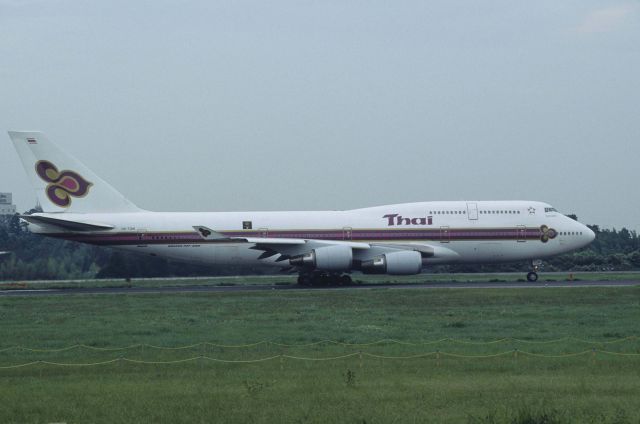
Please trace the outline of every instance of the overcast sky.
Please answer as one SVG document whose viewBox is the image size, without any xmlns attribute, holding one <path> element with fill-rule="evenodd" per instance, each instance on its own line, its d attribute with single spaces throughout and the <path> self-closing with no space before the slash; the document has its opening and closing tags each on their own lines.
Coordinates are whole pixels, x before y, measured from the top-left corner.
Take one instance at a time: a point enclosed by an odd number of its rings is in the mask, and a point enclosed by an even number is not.
<svg viewBox="0 0 640 424">
<path fill-rule="evenodd" d="M 620 1 L 348 1 L 114 1 L 0 0 L 0 191 L 11 191 L 20 210 L 31 208 L 36 200 L 5 130 L 39 129 L 143 208 L 168 211 L 285 210 L 347 209 L 393 203 L 433 200 L 531 199 L 549 202 L 564 213 L 576 213 L 584 223 L 639 229 L 638 163 L 640 156 L 640 3 Z"/>
</svg>

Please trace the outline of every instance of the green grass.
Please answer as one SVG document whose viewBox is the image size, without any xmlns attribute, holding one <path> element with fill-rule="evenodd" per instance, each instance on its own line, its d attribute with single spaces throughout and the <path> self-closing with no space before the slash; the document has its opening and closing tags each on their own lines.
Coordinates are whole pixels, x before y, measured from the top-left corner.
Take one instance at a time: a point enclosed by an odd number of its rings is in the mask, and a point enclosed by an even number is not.
<svg viewBox="0 0 640 424">
<path fill-rule="evenodd" d="M 368 422 L 464 422 L 477 423 L 514 422 L 637 423 L 640 412 L 640 358 L 601 354 L 562 358 L 562 354 L 595 349 L 640 354 L 640 339 L 627 336 L 640 336 L 640 287 L 609 288 L 454 290 L 405 290 L 275 291 L 155 295 L 92 295 L 0 298 L 0 348 L 14 346 L 55 349 L 79 343 L 99 347 L 118 347 L 140 344 L 173 347 L 200 343 L 241 344 L 265 340 L 296 345 L 327 339 L 349 343 L 366 343 L 388 338 L 417 344 L 409 345 L 388 342 L 364 347 L 330 343 L 289 348 L 267 343 L 238 349 L 198 345 L 189 349 L 171 350 L 137 346 L 123 351 L 99 351 L 81 348 L 58 352 L 39 352 L 11 349 L 0 353 L 0 366 L 39 360 L 67 363 L 91 363 L 123 357 L 149 361 L 173 361 L 202 355 L 229 360 L 249 360 L 281 355 L 322 358 L 358 353 L 387 356 L 406 356 L 435 351 L 490 357 L 470 358 L 436 355 L 413 359 L 379 359 L 365 355 L 330 361 L 274 360 L 255 363 L 217 363 L 202 359 L 178 364 L 135 364 L 122 361 L 90 367 L 66 367 L 40 364 L 23 368 L 0 370 L 0 422 Z M 561 356 L 553 359 L 528 356 L 524 352 Z M 497 343 L 475 344 L 507 337 L 514 338 Z M 432 344 L 417 343 L 448 338 L 455 339 Z M 538 342 L 573 337 L 552 343 Z M 489 356 L 506 351 L 505 356 Z"/>
</svg>

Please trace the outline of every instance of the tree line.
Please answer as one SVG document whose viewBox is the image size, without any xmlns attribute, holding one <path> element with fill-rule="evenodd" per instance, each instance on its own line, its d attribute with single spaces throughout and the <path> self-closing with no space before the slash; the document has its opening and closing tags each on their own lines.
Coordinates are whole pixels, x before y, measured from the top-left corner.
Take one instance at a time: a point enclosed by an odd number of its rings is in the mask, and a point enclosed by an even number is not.
<svg viewBox="0 0 640 424">
<path fill-rule="evenodd" d="M 261 268 L 245 268 L 202 266 L 184 263 L 106 248 L 45 237 L 30 233 L 17 216 L 0 217 L 0 252 L 11 252 L 7 254 L 0 254 L 0 280 L 29 280 L 165 277 L 208 276 L 246 274 L 260 274 L 268 272 Z M 602 229 L 597 225 L 589 225 L 596 234 L 596 240 L 587 247 L 571 253 L 558 256 L 544 261 L 544 271 L 617 271 L 640 270 L 640 241 L 636 232 L 625 229 Z M 530 266 L 527 262 L 516 263 L 475 265 L 469 264 L 433 266 L 432 272 L 495 272 L 528 271 Z"/>
</svg>

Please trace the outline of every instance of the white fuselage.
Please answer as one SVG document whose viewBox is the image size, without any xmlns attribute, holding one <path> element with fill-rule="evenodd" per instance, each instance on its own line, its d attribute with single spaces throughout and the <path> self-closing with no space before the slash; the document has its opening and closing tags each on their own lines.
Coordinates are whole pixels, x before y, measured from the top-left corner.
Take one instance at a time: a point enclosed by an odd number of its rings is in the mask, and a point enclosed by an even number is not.
<svg viewBox="0 0 640 424">
<path fill-rule="evenodd" d="M 548 204 L 532 201 L 444 201 L 398 204 L 343 211 L 242 212 L 222 212 L 208 213 L 186 212 L 79 213 L 64 213 L 64 219 L 86 222 L 107 223 L 114 229 L 104 231 L 78 232 L 66 231 L 43 224 L 30 224 L 31 231 L 54 237 L 117 248 L 184 261 L 215 265 L 259 266 L 263 265 L 283 267 L 283 263 L 277 261 L 277 257 L 260 258 L 262 252 L 253 248 L 255 244 L 232 240 L 232 238 L 301 239 L 318 241 L 355 242 L 367 243 L 372 246 L 365 255 L 374 255 L 378 245 L 380 249 L 396 246 L 426 245 L 433 249 L 434 254 L 424 258 L 423 265 L 454 263 L 489 263 L 541 259 L 578 249 L 590 243 L 594 238 L 594 233 L 584 225 L 556 211 Z M 195 230 L 196 226 L 207 227 L 230 238 L 224 242 L 205 239 Z M 61 216 L 57 214 L 40 214 L 44 216 Z"/>
</svg>

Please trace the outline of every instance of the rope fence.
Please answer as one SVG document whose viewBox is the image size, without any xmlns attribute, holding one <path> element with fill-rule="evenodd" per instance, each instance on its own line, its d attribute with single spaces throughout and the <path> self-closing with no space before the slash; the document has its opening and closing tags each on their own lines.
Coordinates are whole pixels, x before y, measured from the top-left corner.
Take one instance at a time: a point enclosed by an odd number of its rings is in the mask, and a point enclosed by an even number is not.
<svg viewBox="0 0 640 424">
<path fill-rule="evenodd" d="M 83 349 L 99 351 L 119 351 L 144 348 L 163 350 L 184 350 L 197 348 L 210 347 L 229 349 L 245 349 L 265 345 L 269 345 L 282 348 L 292 348 L 309 347 L 323 345 L 334 345 L 360 348 L 388 344 L 392 344 L 408 346 L 424 346 L 448 343 L 483 346 L 504 343 L 514 343 L 547 345 L 568 342 L 574 342 L 591 345 L 608 345 L 620 343 L 627 341 L 638 340 L 638 336 L 632 336 L 606 341 L 593 341 L 569 336 L 550 340 L 530 340 L 514 338 L 505 338 L 488 341 L 476 341 L 448 338 L 444 338 L 436 340 L 412 342 L 393 339 L 383 339 L 371 342 L 361 343 L 352 343 L 333 340 L 322 340 L 308 343 L 292 344 L 282 343 L 268 340 L 245 344 L 222 344 L 210 342 L 203 342 L 181 346 L 160 346 L 143 343 L 129 345 L 122 347 L 101 347 L 83 344 L 77 344 L 60 348 L 35 348 L 16 345 L 0 349 L 0 353 L 15 350 L 35 352 L 62 352 L 77 349 Z"/>
<path fill-rule="evenodd" d="M 0 366 L 0 369 L 10 369 L 21 368 L 38 365 L 45 365 L 67 367 L 82 367 L 97 366 L 123 362 L 138 364 L 161 365 L 178 364 L 203 360 L 221 363 L 239 364 L 260 363 L 279 359 L 282 363 L 283 359 L 299 361 L 331 361 L 342 360 L 359 356 L 360 362 L 364 358 L 368 358 L 380 360 L 406 360 L 436 357 L 439 361 L 441 357 L 446 357 L 470 359 L 484 359 L 512 355 L 516 358 L 519 355 L 550 359 L 555 358 L 566 358 L 598 354 L 627 357 L 640 357 L 640 353 L 625 353 L 594 349 L 557 355 L 541 354 L 514 349 L 493 354 L 483 355 L 470 355 L 438 351 L 432 351 L 414 355 L 402 356 L 391 356 L 374 354 L 366 352 L 355 352 L 339 356 L 325 357 L 306 357 L 283 354 L 254 359 L 240 360 L 216 358 L 202 355 L 181 359 L 162 361 L 150 361 L 121 357 L 103 361 L 88 363 L 66 363 L 41 360 L 12 365 Z"/>
</svg>

